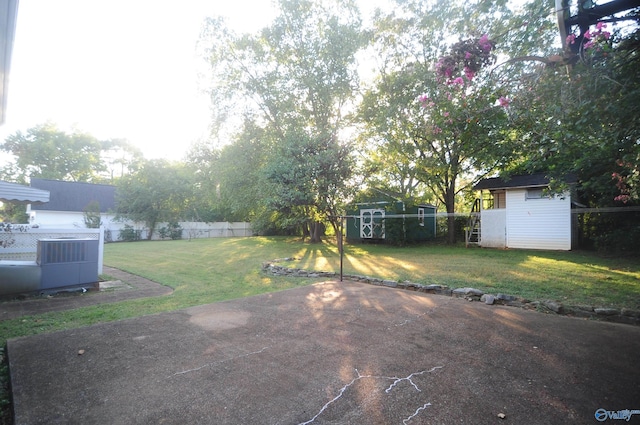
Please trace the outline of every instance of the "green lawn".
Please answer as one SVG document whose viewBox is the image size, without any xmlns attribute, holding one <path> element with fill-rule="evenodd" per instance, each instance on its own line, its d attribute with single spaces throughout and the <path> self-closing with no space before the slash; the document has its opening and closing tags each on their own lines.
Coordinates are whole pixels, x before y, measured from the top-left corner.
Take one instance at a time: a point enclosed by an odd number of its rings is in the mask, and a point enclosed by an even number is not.
<svg viewBox="0 0 640 425">
<path fill-rule="evenodd" d="M 322 271 L 339 271 L 339 255 L 334 243 L 311 245 L 292 238 L 256 238 L 210 239 L 107 244 L 105 248 L 105 264 L 143 276 L 174 288 L 174 293 L 168 296 L 133 300 L 9 320 L 0 321 L 0 347 L 4 347 L 8 338 L 83 326 L 101 322 L 111 321 L 291 288 L 314 283 L 317 279 L 272 276 L 261 272 L 262 263 L 277 258 L 296 257 L 296 260 L 283 262 L 286 266 Z M 346 245 L 343 273 L 363 275 L 398 281 L 407 280 L 417 283 L 446 285 L 452 288 L 469 286 L 491 293 L 501 292 L 534 300 L 552 299 L 571 305 L 581 304 L 622 307 L 640 310 L 640 258 L 607 258 L 588 252 L 554 252 L 484 249 L 430 245 L 400 248 L 381 245 Z M 0 361 L 0 411 L 6 416 L 8 402 L 6 362 Z"/>
<path fill-rule="evenodd" d="M 290 238 L 254 238 L 184 240 L 109 244 L 105 246 L 105 264 L 143 276 L 174 288 L 173 295 L 127 301 L 0 322 L 0 345 L 8 338 L 168 311 L 191 306 L 282 290 L 313 283 L 316 279 L 271 276 L 261 271 L 262 262 L 278 258 L 297 257 L 296 261 L 287 261 L 284 265 L 312 270 L 339 271 L 339 255 L 334 243 L 313 245 Z M 640 261 L 636 258 L 604 258 L 593 253 L 498 250 L 431 245 L 400 248 L 381 245 L 347 245 L 345 249 L 344 272 L 401 281 L 406 280 L 418 283 L 447 285 L 452 288 L 472 286 L 489 293 L 505 293 L 532 299 L 552 299 L 571 305 L 583 304 L 622 307 L 640 310 Z"/>
</svg>

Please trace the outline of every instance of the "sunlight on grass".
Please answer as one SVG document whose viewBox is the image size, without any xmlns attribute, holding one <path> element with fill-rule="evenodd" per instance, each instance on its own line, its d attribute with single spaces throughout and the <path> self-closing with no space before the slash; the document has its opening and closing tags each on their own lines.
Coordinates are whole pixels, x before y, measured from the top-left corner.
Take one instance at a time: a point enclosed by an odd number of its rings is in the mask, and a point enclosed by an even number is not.
<svg viewBox="0 0 640 425">
<path fill-rule="evenodd" d="M 261 268 L 263 262 L 281 258 L 297 258 L 282 265 L 310 270 L 339 272 L 340 258 L 336 245 L 329 243 L 312 245 L 293 238 L 247 238 L 186 240 L 106 244 L 105 249 L 105 264 L 133 273 L 174 288 L 172 295 L 102 305 L 0 322 L 0 333 L 3 339 L 180 309 L 187 307 L 298 287 L 315 283 L 318 279 L 275 276 L 264 273 Z M 640 310 L 640 263 L 637 258 L 606 259 L 585 252 L 552 252 L 476 249 L 436 245 L 426 245 L 401 248 L 382 245 L 345 245 L 344 274 L 363 275 L 396 281 L 405 280 L 426 284 L 440 284 L 453 288 L 470 286 L 494 294 L 500 292 L 532 299 L 554 299 L 569 305 L 585 304 L 589 305 L 625 307 Z"/>
</svg>

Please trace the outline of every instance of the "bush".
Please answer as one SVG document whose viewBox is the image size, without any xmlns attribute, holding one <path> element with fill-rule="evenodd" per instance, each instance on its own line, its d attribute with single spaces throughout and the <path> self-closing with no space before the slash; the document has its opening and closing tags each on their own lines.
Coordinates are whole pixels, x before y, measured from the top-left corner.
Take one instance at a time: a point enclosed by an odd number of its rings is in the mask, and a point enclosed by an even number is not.
<svg viewBox="0 0 640 425">
<path fill-rule="evenodd" d="M 119 238 L 122 241 L 129 242 L 136 241 L 140 241 L 141 239 L 141 235 L 142 231 L 137 229 L 135 229 L 131 226 L 130 225 L 126 225 L 123 227 L 125 228 L 120 231 Z"/>
<path fill-rule="evenodd" d="M 594 237 L 594 244 L 597 250 L 601 251 L 605 251 L 613 253 L 633 253 L 637 254 L 640 250 L 638 246 L 640 239 L 640 225 L 622 227 Z"/>
<path fill-rule="evenodd" d="M 179 223 L 175 222 L 169 222 L 168 225 L 159 229 L 159 234 L 162 240 L 163 239 L 169 238 L 175 240 L 182 239 L 182 234 L 183 230 Z"/>
</svg>

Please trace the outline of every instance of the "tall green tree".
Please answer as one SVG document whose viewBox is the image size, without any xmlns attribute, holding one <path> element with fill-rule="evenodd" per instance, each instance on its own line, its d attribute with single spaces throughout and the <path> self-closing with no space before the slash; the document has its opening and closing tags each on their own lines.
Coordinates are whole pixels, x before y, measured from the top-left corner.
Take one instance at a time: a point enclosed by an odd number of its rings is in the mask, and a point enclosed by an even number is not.
<svg viewBox="0 0 640 425">
<path fill-rule="evenodd" d="M 616 26 L 604 21 L 591 27 L 576 55 L 568 54 L 572 65 L 559 67 L 547 66 L 541 68 L 529 78 L 532 83 L 513 91 L 512 126 L 518 130 L 522 154 L 515 167 L 516 171 L 545 171 L 557 181 L 556 186 L 562 189 L 562 176 L 571 173 L 579 178 L 578 192 L 579 202 L 593 208 L 637 206 L 640 202 L 640 110 L 637 99 L 640 94 L 640 33 L 637 17 Z M 581 215 L 583 234 L 589 242 L 606 249 L 637 249 L 635 241 L 640 235 L 639 217 L 636 211 Z M 575 34 L 569 34 L 568 43 L 574 41 Z"/>
<path fill-rule="evenodd" d="M 180 163 L 172 164 L 164 160 L 151 160 L 145 162 L 136 173 L 124 176 L 118 183 L 116 193 L 116 208 L 118 217 L 144 223 L 148 230 L 147 238 L 151 239 L 158 223 L 176 221 L 191 218 L 189 204 L 193 199 L 193 182 L 192 175 L 184 165 Z"/>
<path fill-rule="evenodd" d="M 377 133 L 384 141 L 384 148 L 414 167 L 415 177 L 430 188 L 449 214 L 448 225 L 448 241 L 454 243 L 456 238 L 455 223 L 456 201 L 462 191 L 468 190 L 476 179 L 493 170 L 504 161 L 508 143 L 512 140 L 504 130 L 506 98 L 502 98 L 490 77 L 488 66 L 494 62 L 493 50 L 496 44 L 485 33 L 499 34 L 505 31 L 504 23 L 513 14 L 503 1 L 477 1 L 425 2 L 405 0 L 397 2 L 399 8 L 387 15 L 377 15 L 375 46 L 381 59 L 380 75 L 374 86 L 365 93 L 361 109 L 361 116 L 370 133 Z M 452 52 L 462 52 L 461 58 Z"/>
<path fill-rule="evenodd" d="M 141 151 L 135 146 L 125 139 L 109 139 L 101 142 L 102 146 L 100 156 L 105 169 L 97 178 L 104 182 L 114 183 L 120 178 L 130 173 L 136 172 L 144 161 L 144 157 Z"/>
<path fill-rule="evenodd" d="M 337 213 L 348 187 L 351 167 L 349 142 L 342 134 L 349 123 L 345 118 L 358 82 L 355 56 L 362 46 L 364 41 L 359 14 L 352 0 L 297 1 L 281 0 L 276 3 L 280 11 L 274 22 L 257 35 L 234 36 L 218 21 L 209 21 L 209 34 L 211 47 L 208 51 L 215 84 L 213 88 L 214 104 L 219 105 L 217 117 L 227 117 L 231 100 L 253 112 L 257 124 L 265 129 L 265 139 L 271 144 L 271 152 L 268 158 L 268 179 L 274 187 L 270 204 L 275 208 L 301 212 L 308 219 L 312 242 L 320 242 L 320 220 L 328 220 L 334 227 L 338 226 Z M 284 177 L 279 171 L 298 170 L 295 176 Z"/>
<path fill-rule="evenodd" d="M 46 123 L 29 129 L 24 133 L 19 131 L 9 137 L 0 145 L 0 149 L 14 156 L 13 168 L 16 173 L 12 180 L 20 182 L 27 182 L 29 177 L 35 177 L 62 180 L 87 182 L 91 181 L 99 174 L 106 170 L 100 156 L 102 145 L 98 139 L 86 133 L 77 132 L 68 134 L 60 130 L 52 123 Z"/>
<path fill-rule="evenodd" d="M 57 128 L 55 124 L 48 122 L 29 129 L 24 132 L 19 131 L 9 136 L 0 145 L 0 149 L 11 154 L 13 158 L 2 171 L 1 178 L 26 184 L 32 177 L 69 181 L 110 183 L 125 174 L 135 170 L 143 159 L 142 152 L 124 139 L 100 140 L 87 133 L 76 131 L 68 133 Z"/>
<path fill-rule="evenodd" d="M 187 165 L 194 173 L 196 197 L 195 207 L 199 218 L 204 221 L 250 221 L 255 223 L 254 229 L 261 230 L 256 221 L 263 222 L 266 207 L 267 191 L 263 168 L 269 154 L 270 142 L 266 136 L 264 129 L 248 118 L 238 133 L 234 135 L 231 143 L 220 147 L 210 142 L 203 142 L 193 147 L 187 156 Z"/>
</svg>

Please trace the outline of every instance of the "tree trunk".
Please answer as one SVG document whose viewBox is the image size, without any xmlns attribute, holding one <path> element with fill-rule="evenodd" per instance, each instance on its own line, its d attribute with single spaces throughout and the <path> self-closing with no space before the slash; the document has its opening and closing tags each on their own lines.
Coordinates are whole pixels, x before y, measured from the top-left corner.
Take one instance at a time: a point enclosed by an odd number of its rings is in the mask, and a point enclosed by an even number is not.
<svg viewBox="0 0 640 425">
<path fill-rule="evenodd" d="M 342 252 L 342 246 L 343 242 L 342 233 L 343 230 L 342 225 L 342 218 L 337 218 L 339 219 L 331 218 L 330 222 L 334 230 L 337 240 L 336 238 L 337 245 L 339 252 Z"/>
<path fill-rule="evenodd" d="M 148 229 L 147 240 L 151 240 L 154 231 L 157 223 L 157 221 L 153 220 L 155 221 L 150 221 L 146 223 Z"/>
<path fill-rule="evenodd" d="M 313 243 L 321 243 L 322 241 L 322 231 L 323 227 L 321 222 L 314 221 L 310 223 L 310 231 L 311 229 L 310 242 Z"/>
<path fill-rule="evenodd" d="M 308 236 L 309 238 L 311 234 L 311 233 L 309 229 L 309 225 L 306 221 L 302 223 L 302 242 L 304 242 Z"/>
<path fill-rule="evenodd" d="M 455 226 L 456 222 L 454 212 L 455 214 L 455 183 L 451 182 L 447 188 L 445 196 L 445 203 L 447 214 L 447 244 L 455 244 L 457 238 Z"/>
</svg>

